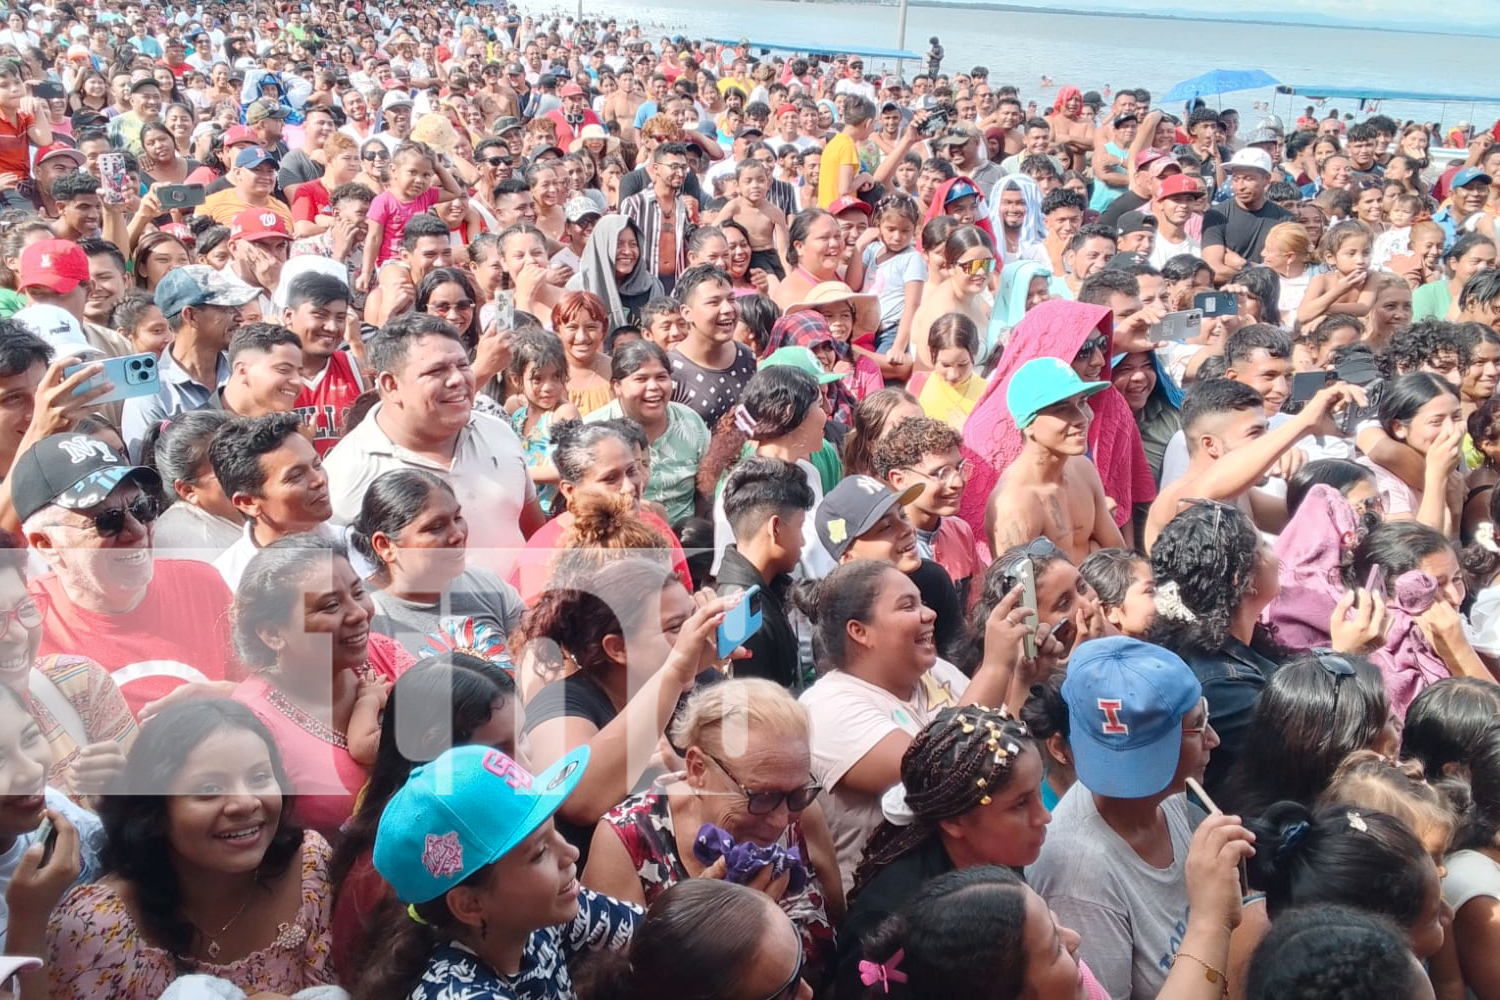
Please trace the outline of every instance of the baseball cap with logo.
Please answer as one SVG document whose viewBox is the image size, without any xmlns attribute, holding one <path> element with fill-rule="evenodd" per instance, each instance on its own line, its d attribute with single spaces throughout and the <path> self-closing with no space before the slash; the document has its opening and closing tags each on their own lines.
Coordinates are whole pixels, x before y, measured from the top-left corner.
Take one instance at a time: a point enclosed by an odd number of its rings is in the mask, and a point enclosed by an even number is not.
<svg viewBox="0 0 1500 1000">
<path fill-rule="evenodd" d="M 575 83 L 569 83 L 561 88 L 559 92 L 559 96 L 564 98 L 571 97 L 582 97 L 586 96 L 585 92 L 581 86 Z"/>
<path fill-rule="evenodd" d="M 276 213 L 265 209 L 251 208 L 237 214 L 233 219 L 231 225 L 231 240 L 240 239 L 252 241 L 281 238 L 290 239 L 291 235 L 284 220 Z"/>
<path fill-rule="evenodd" d="M 582 778 L 589 756 L 588 746 L 579 747 L 542 774 L 533 776 L 507 755 L 487 746 L 468 745 L 451 748 L 434 760 L 417 768 L 391 799 L 380 817 L 373 852 L 373 864 L 404 903 L 424 903 L 438 898 L 481 869 L 503 857 L 531 835 L 557 811 Z"/>
<path fill-rule="evenodd" d="M 263 120 L 268 119 L 285 120 L 290 114 L 288 109 L 276 102 L 262 99 L 250 103 L 247 107 L 245 113 L 245 125 L 253 125 Z"/>
<path fill-rule="evenodd" d="M 56 142 L 39 148 L 36 153 L 35 164 L 39 165 L 49 160 L 64 158 L 71 160 L 77 168 L 81 169 L 86 161 L 84 154 L 73 147 L 61 142 Z"/>
<path fill-rule="evenodd" d="M 869 531 L 893 506 L 910 504 L 926 488 L 924 483 L 915 483 L 898 495 L 882 481 L 870 476 L 856 475 L 844 478 L 822 500 L 815 511 L 815 525 L 820 541 L 833 559 L 841 559 L 857 538 Z"/>
<path fill-rule="evenodd" d="M 158 283 L 154 291 L 154 301 L 165 317 L 178 316 L 185 307 L 206 305 L 239 308 L 258 296 L 258 290 L 233 283 L 212 267 L 204 265 L 190 265 L 170 270 Z"/>
<path fill-rule="evenodd" d="M 90 273 L 87 255 L 77 243 L 69 240 L 49 239 L 30 244 L 22 250 L 19 265 L 18 288 L 41 287 L 58 294 L 66 294 L 73 291 L 80 282 L 89 280 Z"/>
<path fill-rule="evenodd" d="M 1139 799 L 1157 795 L 1168 787 L 1178 767 L 1183 736 L 1182 720 L 1203 698 L 1201 685 L 1183 659 L 1162 647 L 1130 637 L 1116 636 L 1085 641 L 1071 655 L 1061 692 L 1069 713 L 1070 739 L 1078 780 L 1089 792 L 1113 798 Z"/>
<path fill-rule="evenodd" d="M 590 216 L 598 217 L 603 214 L 595 201 L 583 195 L 577 195 L 567 200 L 564 207 L 565 221 L 573 223 L 579 222 Z"/>
<path fill-rule="evenodd" d="M 380 104 L 381 110 L 388 110 L 399 107 L 412 107 L 414 102 L 409 94 L 401 90 L 392 90 L 385 95 Z"/>
<path fill-rule="evenodd" d="M 1488 184 L 1492 183 L 1492 177 L 1479 167 L 1466 167 L 1456 173 L 1450 185 L 1450 189 L 1458 189 L 1473 183 L 1477 180 Z"/>
<path fill-rule="evenodd" d="M 1164 199 L 1170 197 L 1186 195 L 1197 196 L 1204 194 L 1206 189 L 1200 178 L 1184 174 L 1178 174 L 1162 179 L 1158 187 L 1158 197 Z"/>
<path fill-rule="evenodd" d="M 71 314 L 57 305 L 39 303 L 22 308 L 12 318 L 33 334 L 50 345 L 57 356 L 70 356 L 82 359 L 99 357 L 103 352 L 89 344 L 78 320 Z"/>
<path fill-rule="evenodd" d="M 22 522 L 51 503 L 73 510 L 92 508 L 102 502 L 115 487 L 126 480 L 136 480 L 143 488 L 155 490 L 160 488 L 160 477 L 150 468 L 131 465 L 125 457 L 101 440 L 81 433 L 69 432 L 43 438 L 17 458 L 7 481 L 16 515 Z"/>
<path fill-rule="evenodd" d="M 1012 376 L 1006 388 L 1006 404 L 1018 428 L 1023 430 L 1032 424 L 1043 409 L 1076 396 L 1088 397 L 1109 387 L 1111 383 L 1102 381 L 1086 382 L 1080 378 L 1071 365 L 1057 358 L 1044 357 L 1031 360 L 1020 367 Z"/>
<path fill-rule="evenodd" d="M 234 167 L 254 169 L 266 164 L 278 166 L 279 162 L 275 155 L 264 148 L 259 146 L 252 146 L 244 149 L 235 156 Z"/>
</svg>

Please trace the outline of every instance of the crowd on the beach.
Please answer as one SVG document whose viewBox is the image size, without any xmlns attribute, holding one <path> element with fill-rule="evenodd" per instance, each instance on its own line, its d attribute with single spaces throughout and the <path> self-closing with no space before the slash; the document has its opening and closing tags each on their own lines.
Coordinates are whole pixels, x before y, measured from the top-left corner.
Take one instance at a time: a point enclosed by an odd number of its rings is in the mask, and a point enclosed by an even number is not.
<svg viewBox="0 0 1500 1000">
<path fill-rule="evenodd" d="M 1348 1000 L 1500 998 L 1500 131 L 1312 109 L 1291 123 L 1193 104 L 1172 110 L 1143 89 L 1014 86 L 983 67 L 954 68 L 937 37 L 907 79 L 868 71 L 860 56 L 774 54 L 740 42 L 649 35 L 636 23 L 532 17 L 504 3 L 333 5 L 42 0 L 0 14 L 0 986 L 28 1000 L 284 997 L 437 1000 Z"/>
</svg>

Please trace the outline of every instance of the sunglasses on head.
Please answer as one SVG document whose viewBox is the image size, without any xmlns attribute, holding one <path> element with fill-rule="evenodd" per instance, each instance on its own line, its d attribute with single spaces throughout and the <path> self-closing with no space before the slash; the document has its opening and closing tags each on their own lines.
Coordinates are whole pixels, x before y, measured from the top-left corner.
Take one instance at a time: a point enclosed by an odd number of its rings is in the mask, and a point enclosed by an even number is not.
<svg viewBox="0 0 1500 1000">
<path fill-rule="evenodd" d="M 127 514 L 142 526 L 155 522 L 160 513 L 160 507 L 155 498 L 143 494 L 125 506 L 106 508 L 89 518 L 97 534 L 103 538 L 115 538 L 123 532 Z"/>
</svg>

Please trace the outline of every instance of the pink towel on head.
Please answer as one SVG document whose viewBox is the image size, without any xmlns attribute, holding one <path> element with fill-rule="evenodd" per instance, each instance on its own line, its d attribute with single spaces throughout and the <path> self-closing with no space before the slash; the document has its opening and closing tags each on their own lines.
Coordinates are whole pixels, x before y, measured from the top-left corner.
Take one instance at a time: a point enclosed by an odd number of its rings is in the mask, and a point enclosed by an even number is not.
<svg viewBox="0 0 1500 1000">
<path fill-rule="evenodd" d="M 1399 576 L 1392 586 L 1389 607 L 1391 622 L 1384 645 L 1370 654 L 1370 660 L 1380 668 L 1393 712 L 1403 720 L 1410 703 L 1428 686 L 1451 675 L 1446 665 L 1430 644 L 1416 619 L 1432 605 L 1439 591 L 1436 579 L 1416 569 Z"/>
<path fill-rule="evenodd" d="M 1345 545 L 1351 543 L 1359 524 L 1354 511 L 1338 490 L 1321 483 L 1310 488 L 1298 509 L 1272 547 L 1280 562 L 1280 592 L 1267 609 L 1265 618 L 1276 630 L 1277 641 L 1291 649 L 1302 650 L 1329 646 L 1329 627 L 1334 608 L 1346 589 L 1342 577 L 1342 559 Z"/>
</svg>

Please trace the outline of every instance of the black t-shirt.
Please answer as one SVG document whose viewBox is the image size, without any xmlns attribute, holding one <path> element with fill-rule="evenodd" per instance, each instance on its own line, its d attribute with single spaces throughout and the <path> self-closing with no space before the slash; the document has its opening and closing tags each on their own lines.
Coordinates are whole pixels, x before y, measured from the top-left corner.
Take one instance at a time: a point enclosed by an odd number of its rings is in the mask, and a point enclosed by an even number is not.
<svg viewBox="0 0 1500 1000">
<path fill-rule="evenodd" d="M 1274 203 L 1267 201 L 1260 208 L 1253 211 L 1245 209 L 1232 199 L 1216 209 L 1208 211 L 1203 218 L 1202 247 L 1222 246 L 1251 263 L 1259 263 L 1266 236 L 1275 225 L 1295 220 L 1295 216 Z"/>
<path fill-rule="evenodd" d="M 1122 216 L 1126 214 L 1149 204 L 1149 199 L 1144 198 L 1131 190 L 1127 190 L 1116 198 L 1101 214 L 1097 222 L 1104 225 L 1119 227 Z"/>
<path fill-rule="evenodd" d="M 947 571 L 933 560 L 923 559 L 921 567 L 909 574 L 910 579 L 918 587 L 924 605 L 933 610 L 936 616 L 934 627 L 934 638 L 940 655 L 950 660 L 955 659 L 956 648 L 963 638 L 965 626 L 962 609 L 955 586 Z"/>
<path fill-rule="evenodd" d="M 721 417 L 736 404 L 745 385 L 757 369 L 755 355 L 743 344 L 736 344 L 736 357 L 727 369 L 719 370 L 704 368 L 675 351 L 669 353 L 674 390 L 671 401 L 686 405 L 701 417 L 711 432 L 716 428 Z"/>
</svg>

